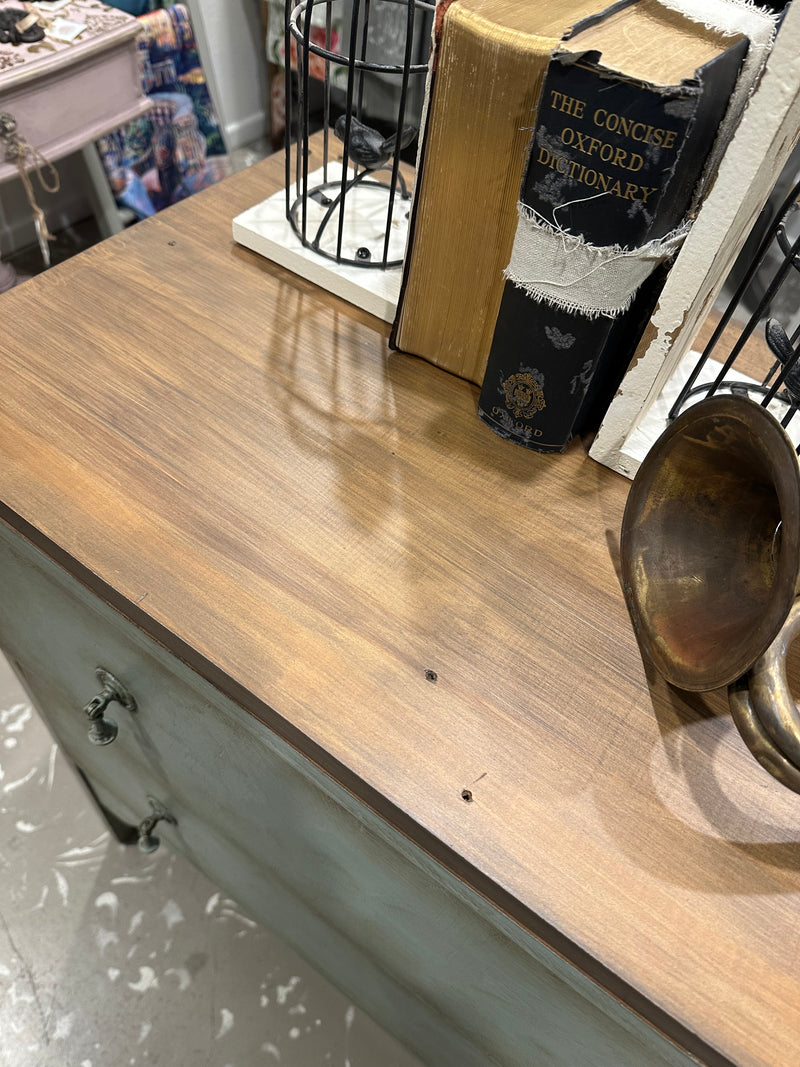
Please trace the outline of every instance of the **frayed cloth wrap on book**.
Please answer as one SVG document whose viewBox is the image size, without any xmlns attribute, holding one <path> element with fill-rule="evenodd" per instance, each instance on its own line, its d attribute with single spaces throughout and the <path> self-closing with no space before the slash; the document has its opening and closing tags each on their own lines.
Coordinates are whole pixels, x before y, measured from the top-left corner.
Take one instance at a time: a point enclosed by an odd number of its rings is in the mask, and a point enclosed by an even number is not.
<svg viewBox="0 0 800 1067">
<path fill-rule="evenodd" d="M 577 312 L 592 320 L 601 316 L 612 318 L 629 308 L 639 288 L 658 264 L 675 255 L 691 226 L 686 222 L 663 237 L 633 249 L 626 249 L 616 245 L 597 247 L 576 236 L 549 224 L 534 210 L 520 202 L 518 206 L 518 222 L 510 261 L 504 272 L 505 277 L 534 299 L 568 312 Z"/>
</svg>

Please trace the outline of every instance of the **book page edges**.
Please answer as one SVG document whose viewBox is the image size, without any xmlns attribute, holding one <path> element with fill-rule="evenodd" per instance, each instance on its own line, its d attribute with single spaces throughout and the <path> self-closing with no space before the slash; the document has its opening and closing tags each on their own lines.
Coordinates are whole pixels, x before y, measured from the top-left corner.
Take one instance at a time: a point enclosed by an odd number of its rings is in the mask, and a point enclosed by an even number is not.
<svg viewBox="0 0 800 1067">
<path fill-rule="evenodd" d="M 548 37 L 514 31 L 455 3 L 448 10 L 439 47 L 436 81 L 426 125 L 437 132 L 428 145 L 415 208 L 425 213 L 427 224 L 416 233 L 394 339 L 399 349 L 422 357 L 477 384 L 482 379 L 502 291 L 502 272 L 510 255 L 516 219 L 516 206 L 534 114 L 550 55 L 561 39 L 563 23 Z M 484 97 L 468 91 L 468 73 L 479 70 Z M 442 227 L 431 227 L 430 217 L 442 218 L 451 224 L 446 237 Z"/>
</svg>

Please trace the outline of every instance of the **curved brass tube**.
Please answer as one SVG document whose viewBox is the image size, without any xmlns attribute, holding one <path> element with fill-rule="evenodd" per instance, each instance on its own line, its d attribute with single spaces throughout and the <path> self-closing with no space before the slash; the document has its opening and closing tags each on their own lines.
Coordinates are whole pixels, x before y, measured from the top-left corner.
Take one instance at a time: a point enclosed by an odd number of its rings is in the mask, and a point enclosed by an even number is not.
<svg viewBox="0 0 800 1067">
<path fill-rule="evenodd" d="M 733 720 L 743 740 L 759 764 L 785 786 L 800 794 L 800 768 L 796 767 L 783 753 L 778 750 L 755 712 L 745 677 L 729 687 L 728 692 L 729 706 Z"/>
<path fill-rule="evenodd" d="M 752 401 L 738 396 L 713 396 L 684 411 L 666 431 L 644 459 L 631 488 L 623 517 L 620 548 L 623 587 L 638 638 L 663 676 L 674 686 L 691 691 L 706 691 L 736 682 L 766 652 L 786 621 L 800 589 L 800 470 L 793 444 L 773 415 Z"/>
<path fill-rule="evenodd" d="M 753 710 L 777 749 L 796 766 L 800 767 L 800 711 L 790 690 L 786 670 L 786 660 L 789 647 L 800 631 L 800 599 L 796 599 L 778 635 L 768 649 L 754 664 L 747 676 L 747 683 Z"/>
<path fill-rule="evenodd" d="M 782 784 L 800 794 L 800 710 L 790 690 L 786 670 L 787 651 L 800 630 L 800 468 L 793 443 L 771 413 L 746 397 L 715 395 L 681 413 L 646 456 L 633 483 L 624 514 L 620 547 L 623 587 L 639 642 L 666 680 L 681 689 L 700 692 L 727 685 L 731 714 L 743 739 L 759 763 Z"/>
</svg>

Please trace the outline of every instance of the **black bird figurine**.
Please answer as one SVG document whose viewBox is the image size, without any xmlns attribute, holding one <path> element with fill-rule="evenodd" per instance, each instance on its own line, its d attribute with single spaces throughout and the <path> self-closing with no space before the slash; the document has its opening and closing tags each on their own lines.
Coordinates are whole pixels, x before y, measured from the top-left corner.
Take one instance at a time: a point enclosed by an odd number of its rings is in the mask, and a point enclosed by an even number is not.
<svg viewBox="0 0 800 1067">
<path fill-rule="evenodd" d="M 350 115 L 349 143 L 347 153 L 352 161 L 370 170 L 380 169 L 397 152 L 397 133 L 386 138 L 378 131 Z M 399 146 L 401 150 L 411 144 L 418 131 L 416 127 L 408 125 L 402 128 Z M 342 114 L 337 120 L 334 128 L 336 136 L 344 142 L 347 116 Z"/>
<path fill-rule="evenodd" d="M 795 358 L 795 351 L 784 328 L 777 319 L 771 318 L 766 322 L 765 334 L 768 347 L 784 367 Z M 783 387 L 788 394 L 794 407 L 800 408 L 800 361 L 796 361 L 790 369 L 783 382 Z"/>
</svg>

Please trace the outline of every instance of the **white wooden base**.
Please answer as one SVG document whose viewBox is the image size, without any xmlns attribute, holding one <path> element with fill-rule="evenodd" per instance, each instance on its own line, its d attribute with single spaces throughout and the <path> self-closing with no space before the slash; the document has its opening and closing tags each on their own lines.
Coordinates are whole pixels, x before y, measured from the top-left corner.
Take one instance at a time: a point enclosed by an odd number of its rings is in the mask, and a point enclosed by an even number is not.
<svg viewBox="0 0 800 1067">
<path fill-rule="evenodd" d="M 669 412 L 699 358 L 699 352 L 690 351 L 682 360 L 678 368 L 656 401 L 651 404 L 642 420 L 625 439 L 620 451 L 623 457 L 630 460 L 634 472 L 668 425 L 667 418 Z M 714 382 L 723 364 L 709 358 L 698 377 L 696 385 Z M 780 422 L 787 413 L 789 407 L 779 400 L 773 400 L 767 408 Z M 786 429 L 796 447 L 800 442 L 800 417 L 795 417 Z M 734 380 L 755 384 L 755 379 L 741 373 L 732 368 L 725 376 L 726 381 Z M 686 401 L 682 410 L 703 399 L 708 394 L 700 393 Z M 753 400 L 759 400 L 758 396 L 753 393 Z"/>
<path fill-rule="evenodd" d="M 233 237 L 237 242 L 388 322 L 393 322 L 399 297 L 402 270 L 400 266 L 386 270 L 341 265 L 302 245 L 285 216 L 286 197 L 283 191 L 247 210 L 233 219 Z M 370 250 L 374 262 L 383 259 L 384 234 L 388 208 L 388 190 L 359 185 L 347 192 L 342 257 L 354 259 L 358 249 L 364 247 Z M 398 189 L 393 208 L 388 257 L 389 261 L 402 261 L 405 251 L 411 201 L 402 198 Z M 338 212 L 333 212 L 319 245 L 325 251 L 335 255 L 338 233 Z M 307 203 L 307 234 L 312 237 L 328 209 L 309 197 Z M 329 163 L 327 178 L 330 184 L 341 180 L 341 166 Z M 323 183 L 323 173 L 321 168 L 309 175 L 309 190 Z M 296 185 L 291 188 L 292 203 L 297 198 Z"/>
</svg>

